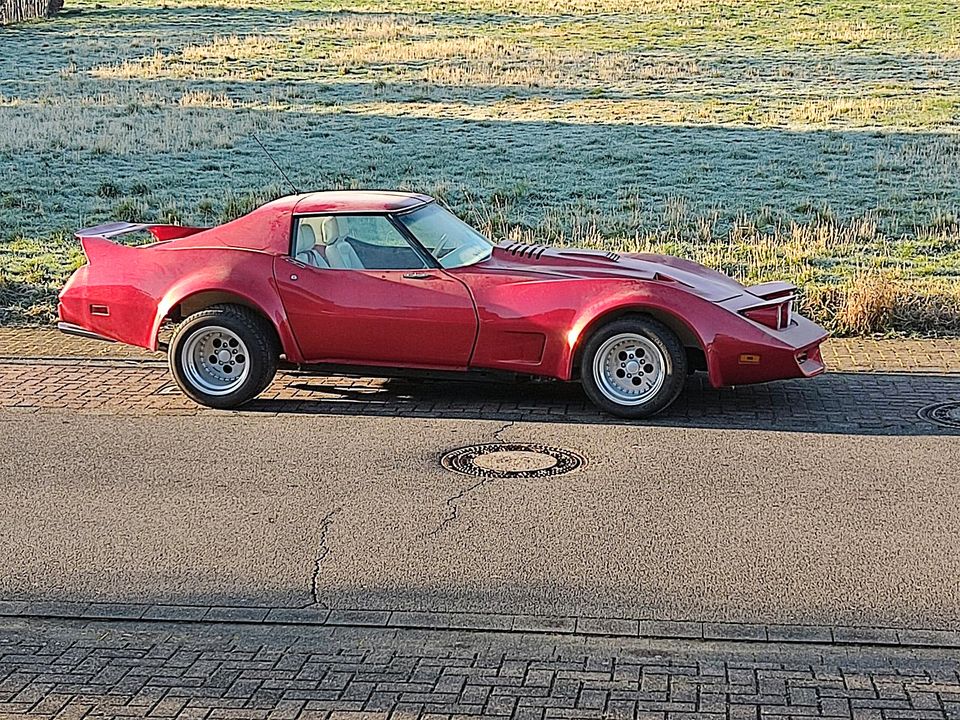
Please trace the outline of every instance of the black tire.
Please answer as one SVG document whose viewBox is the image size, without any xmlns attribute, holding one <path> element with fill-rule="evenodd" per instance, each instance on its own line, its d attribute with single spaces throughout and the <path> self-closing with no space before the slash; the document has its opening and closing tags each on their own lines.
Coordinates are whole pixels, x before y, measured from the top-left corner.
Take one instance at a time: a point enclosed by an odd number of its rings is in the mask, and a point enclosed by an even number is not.
<svg viewBox="0 0 960 720">
<path fill-rule="evenodd" d="M 240 406 L 257 396 L 272 382 L 277 370 L 280 352 L 279 344 L 274 329 L 266 319 L 254 310 L 243 306 L 226 304 L 212 306 L 191 315 L 178 326 L 169 345 L 168 360 L 171 373 L 183 393 L 199 404 L 218 409 L 228 409 Z M 236 335 L 246 348 L 246 356 L 241 356 L 243 363 L 248 364 L 246 375 L 241 382 L 227 391 L 209 392 L 194 379 L 195 365 L 188 367 L 191 361 L 185 357 L 184 349 L 200 332 L 213 327 L 221 327 Z"/>
<path fill-rule="evenodd" d="M 605 412 L 621 417 L 634 419 L 652 416 L 662 411 L 672 403 L 683 389 L 687 372 L 687 357 L 684 347 L 674 332 L 664 324 L 647 316 L 639 315 L 629 315 L 605 324 L 592 333 L 585 343 L 581 363 L 581 383 L 586 394 L 593 403 Z M 595 376 L 595 364 L 598 354 L 610 340 L 618 336 L 631 334 L 642 336 L 659 351 L 662 361 L 662 382 L 657 390 L 637 405 L 617 401 L 601 388 Z"/>
</svg>

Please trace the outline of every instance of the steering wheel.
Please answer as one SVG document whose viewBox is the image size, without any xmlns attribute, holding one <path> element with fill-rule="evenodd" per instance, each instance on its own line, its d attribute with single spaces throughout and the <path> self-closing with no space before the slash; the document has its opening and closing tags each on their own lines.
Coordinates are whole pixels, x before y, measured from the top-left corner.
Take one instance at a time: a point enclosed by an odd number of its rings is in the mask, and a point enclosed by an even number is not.
<svg viewBox="0 0 960 720">
<path fill-rule="evenodd" d="M 450 239 L 448 233 L 443 233 L 433 251 L 435 256 L 438 261 L 450 254 L 455 248 L 451 248 L 445 253 L 441 253 L 441 251 L 446 245 L 449 239 Z"/>
</svg>

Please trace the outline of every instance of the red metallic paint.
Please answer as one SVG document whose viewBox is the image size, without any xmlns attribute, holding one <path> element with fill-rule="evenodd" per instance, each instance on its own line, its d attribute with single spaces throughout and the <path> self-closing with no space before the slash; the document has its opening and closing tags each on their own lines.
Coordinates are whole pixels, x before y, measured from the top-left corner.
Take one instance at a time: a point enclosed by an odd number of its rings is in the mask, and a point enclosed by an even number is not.
<svg viewBox="0 0 960 720">
<path fill-rule="evenodd" d="M 816 375 L 824 370 L 818 347 L 827 333 L 798 314 L 786 329 L 776 330 L 743 317 L 742 310 L 790 294 L 792 286 L 773 282 L 749 290 L 725 275 L 679 258 L 638 254 L 610 255 L 595 251 L 498 246 L 488 260 L 456 270 L 398 271 L 315 270 L 289 259 L 293 213 L 353 212 L 386 213 L 408 210 L 431 200 L 426 196 L 403 193 L 338 191 L 280 198 L 228 224 L 209 229 L 156 227 L 158 237 L 175 239 L 132 248 L 97 236 L 80 238 L 89 262 L 75 272 L 60 294 L 60 320 L 119 342 L 157 349 L 160 324 L 175 308 L 192 299 L 240 302 L 260 310 L 275 326 L 287 360 L 297 363 L 319 362 L 409 368 L 503 370 L 568 380 L 574 377 L 578 351 L 586 337 L 605 320 L 629 312 L 647 312 L 673 326 L 684 341 L 704 351 L 711 384 L 721 386 Z M 109 315 L 91 314 L 91 305 L 106 305 Z M 759 355 L 759 361 L 741 362 L 741 355 Z"/>
<path fill-rule="evenodd" d="M 440 269 L 410 271 L 394 270 L 319 270 L 287 258 L 277 258 L 275 268 L 281 298 L 294 332 L 298 338 L 305 362 L 415 367 L 438 369 L 466 369 L 476 336 L 476 313 L 467 287 Z"/>
<path fill-rule="evenodd" d="M 409 210 L 432 201 L 431 197 L 422 194 L 386 191 L 324 191 L 297 196 L 295 204 L 295 212 L 299 214 L 322 213 L 388 213 Z"/>
</svg>

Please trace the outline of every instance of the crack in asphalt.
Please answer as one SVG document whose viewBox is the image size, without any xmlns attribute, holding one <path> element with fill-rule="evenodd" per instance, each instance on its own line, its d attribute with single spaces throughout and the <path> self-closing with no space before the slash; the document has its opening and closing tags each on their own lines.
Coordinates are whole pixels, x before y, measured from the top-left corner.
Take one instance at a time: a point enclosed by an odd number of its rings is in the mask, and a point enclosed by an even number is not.
<svg viewBox="0 0 960 720">
<path fill-rule="evenodd" d="M 492 434 L 493 438 L 499 441 L 502 441 L 500 434 L 516 424 L 517 421 L 509 421 L 506 423 Z"/>
<path fill-rule="evenodd" d="M 434 537 L 450 524 L 456 521 L 459 517 L 459 509 L 456 503 L 470 493 L 481 488 L 493 481 L 499 479 L 494 477 L 487 477 L 481 479 L 474 484 L 462 490 L 455 495 L 445 501 L 445 503 L 449 509 L 449 513 L 434 530 L 429 533 L 429 537 Z M 493 432 L 492 436 L 495 440 L 502 441 L 500 434 L 516 424 L 517 421 L 508 421 L 501 427 Z"/>
<path fill-rule="evenodd" d="M 430 537 L 434 537 L 448 525 L 455 521 L 459 518 L 459 508 L 455 503 L 459 500 L 463 499 L 469 493 L 480 488 L 496 479 L 491 477 L 482 479 L 476 483 L 462 490 L 452 497 L 446 500 L 446 504 L 450 512 L 430 534 Z"/>
<path fill-rule="evenodd" d="M 330 551 L 327 545 L 327 534 L 335 516 L 343 509 L 339 507 L 330 511 L 321 519 L 320 526 L 320 540 L 315 559 L 311 582 L 311 593 L 313 601 L 313 605 L 318 605 L 323 608 L 327 608 L 327 605 L 319 600 L 318 585 L 322 562 L 328 555 Z"/>
</svg>

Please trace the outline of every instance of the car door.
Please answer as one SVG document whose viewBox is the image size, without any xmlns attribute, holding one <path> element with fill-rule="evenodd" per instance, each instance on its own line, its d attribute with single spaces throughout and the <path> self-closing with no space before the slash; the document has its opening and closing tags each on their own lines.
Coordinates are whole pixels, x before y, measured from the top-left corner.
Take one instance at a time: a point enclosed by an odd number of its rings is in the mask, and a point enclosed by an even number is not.
<svg viewBox="0 0 960 720">
<path fill-rule="evenodd" d="M 420 249 L 413 246 L 386 215 L 338 215 L 331 223 L 326 215 L 295 218 L 293 256 L 276 259 L 275 276 L 289 323 L 307 362 L 445 369 L 466 369 L 478 330 L 474 304 L 465 285 L 428 261 Z M 312 249 L 306 249 L 314 236 L 317 242 Z"/>
</svg>

